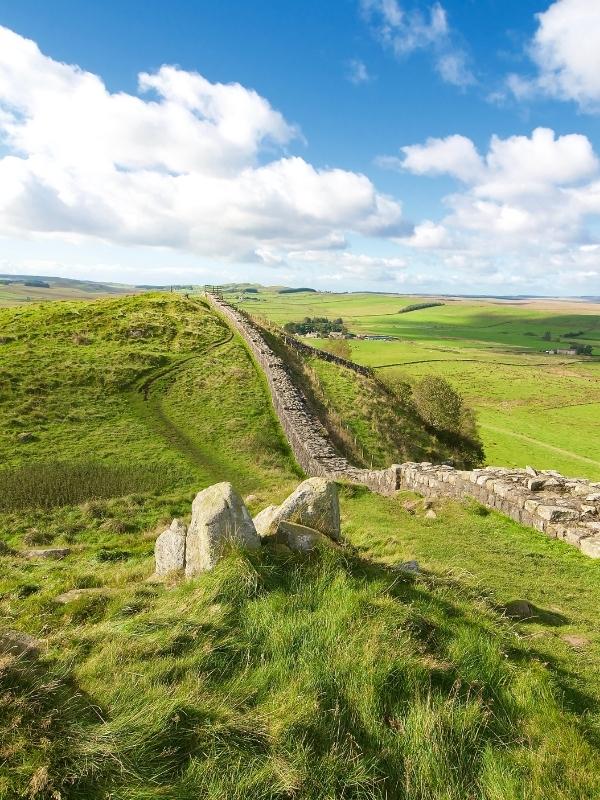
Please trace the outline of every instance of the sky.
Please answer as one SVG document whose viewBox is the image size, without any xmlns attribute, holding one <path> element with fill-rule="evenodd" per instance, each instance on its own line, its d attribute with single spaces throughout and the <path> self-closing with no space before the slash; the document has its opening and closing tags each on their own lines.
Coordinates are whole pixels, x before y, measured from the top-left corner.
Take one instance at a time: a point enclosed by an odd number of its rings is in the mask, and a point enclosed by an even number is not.
<svg viewBox="0 0 600 800">
<path fill-rule="evenodd" d="M 0 0 L 0 273 L 51 275 L 138 284 L 254 282 L 326 289 L 418 293 L 600 295 L 600 0 L 448 0 L 430 3 L 413 0 L 227 0 L 139 0 L 94 2 L 81 0 Z"/>
</svg>

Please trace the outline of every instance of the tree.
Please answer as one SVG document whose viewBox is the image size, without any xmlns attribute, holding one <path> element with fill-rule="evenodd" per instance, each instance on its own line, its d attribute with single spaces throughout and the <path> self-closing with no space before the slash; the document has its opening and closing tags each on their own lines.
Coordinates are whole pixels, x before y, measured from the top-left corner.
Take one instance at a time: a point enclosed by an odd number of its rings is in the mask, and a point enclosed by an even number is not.
<svg viewBox="0 0 600 800">
<path fill-rule="evenodd" d="M 464 406 L 463 400 L 446 380 L 438 376 L 426 376 L 413 387 L 412 401 L 420 417 L 431 427 L 471 437 L 476 436 L 476 427 L 473 412 Z"/>
<path fill-rule="evenodd" d="M 542 339 L 542 340 L 546 341 L 550 341 L 552 340 L 550 331 L 547 331 L 543 334 Z"/>
</svg>

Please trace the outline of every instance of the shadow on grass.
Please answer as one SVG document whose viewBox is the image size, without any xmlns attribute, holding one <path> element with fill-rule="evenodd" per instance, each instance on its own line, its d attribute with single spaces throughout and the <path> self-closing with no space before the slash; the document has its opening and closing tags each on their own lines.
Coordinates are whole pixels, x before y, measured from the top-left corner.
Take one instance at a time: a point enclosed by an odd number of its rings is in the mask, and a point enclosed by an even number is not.
<svg viewBox="0 0 600 800">
<path fill-rule="evenodd" d="M 575 693 L 561 707 L 561 696 L 551 692 L 535 655 L 517 646 L 511 629 L 441 582 L 396 571 L 357 557 L 349 548 L 328 548 L 308 554 L 283 553 L 267 545 L 258 552 L 231 551 L 210 573 L 158 593 L 151 606 L 132 617 L 118 615 L 91 622 L 86 630 L 95 647 L 77 665 L 88 686 L 95 686 L 98 697 L 91 698 L 78 688 L 72 675 L 42 662 L 4 674 L 2 689 L 15 697 L 15 712 L 5 719 L 18 744 L 6 762 L 14 789 L 26 795 L 33 776 L 46 780 L 46 795 L 59 791 L 65 800 L 86 797 L 246 798 L 319 800 L 331 797 L 349 800 L 458 800 L 478 796 L 506 800 L 523 794 L 534 774 L 537 782 L 527 796 L 535 800 L 567 796 L 571 771 L 576 768 L 590 797 L 595 777 L 589 754 L 582 747 L 576 722 L 563 708 L 575 709 Z M 507 784 L 490 795 L 480 789 L 502 773 Z"/>
</svg>

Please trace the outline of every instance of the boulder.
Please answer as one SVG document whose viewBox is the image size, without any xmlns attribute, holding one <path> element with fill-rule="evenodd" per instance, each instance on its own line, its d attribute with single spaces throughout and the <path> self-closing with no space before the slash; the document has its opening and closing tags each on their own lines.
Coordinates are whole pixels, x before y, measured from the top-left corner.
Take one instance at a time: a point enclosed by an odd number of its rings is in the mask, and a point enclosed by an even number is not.
<svg viewBox="0 0 600 800">
<path fill-rule="evenodd" d="M 185 556 L 185 573 L 188 578 L 213 568 L 222 555 L 225 546 L 229 541 L 253 549 L 260 547 L 260 541 L 251 517 L 241 498 L 230 483 L 223 482 L 214 485 L 198 493 L 192 504 L 192 518 L 187 532 Z"/>
<path fill-rule="evenodd" d="M 256 531 L 261 538 L 269 536 L 275 532 L 279 518 L 279 506 L 274 505 L 270 505 L 258 514 L 253 520 Z"/>
<path fill-rule="evenodd" d="M 34 657 L 39 656 L 40 644 L 33 636 L 23 632 L 10 629 L 0 632 L 0 654 L 4 655 Z"/>
<path fill-rule="evenodd" d="M 176 518 L 172 522 L 169 528 L 162 532 L 157 539 L 155 545 L 155 574 L 158 576 L 166 575 L 173 572 L 183 570 L 185 566 L 185 560 L 186 538 L 187 529 L 185 525 L 181 520 Z"/>
<path fill-rule="evenodd" d="M 436 519 L 437 515 L 435 511 L 431 508 L 430 508 L 426 511 L 425 515 L 425 518 L 430 519 Z"/>
<path fill-rule="evenodd" d="M 290 550 L 302 552 L 308 552 L 313 550 L 320 546 L 333 546 L 332 540 L 318 531 L 301 524 L 291 522 L 283 520 L 279 523 L 275 537 L 275 541 L 279 544 L 287 546 Z"/>
<path fill-rule="evenodd" d="M 319 477 L 313 477 L 300 484 L 297 488 L 281 505 L 271 524 L 271 530 L 275 530 L 279 521 L 284 520 L 300 524 L 324 534 L 335 541 L 340 540 L 340 515 L 337 485 L 333 482 Z"/>
</svg>

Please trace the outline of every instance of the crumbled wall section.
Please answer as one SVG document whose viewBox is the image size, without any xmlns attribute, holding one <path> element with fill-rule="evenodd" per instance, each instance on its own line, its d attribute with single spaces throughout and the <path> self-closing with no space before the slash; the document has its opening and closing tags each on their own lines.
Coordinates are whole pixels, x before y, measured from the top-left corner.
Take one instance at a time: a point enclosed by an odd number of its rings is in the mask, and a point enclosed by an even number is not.
<svg viewBox="0 0 600 800">
<path fill-rule="evenodd" d="M 209 294 L 209 299 L 241 335 L 264 373 L 269 386 L 275 411 L 298 463 L 308 475 L 319 476 L 361 484 L 380 494 L 389 495 L 401 488 L 409 489 L 429 497 L 473 498 L 483 505 L 504 514 L 553 538 L 561 539 L 579 548 L 581 552 L 593 558 L 600 558 L 600 484 L 583 479 L 565 478 L 556 472 L 490 467 L 468 471 L 457 470 L 452 467 L 427 463 L 406 463 L 392 466 L 385 470 L 368 470 L 355 467 L 335 451 L 321 422 L 310 413 L 303 395 L 293 382 L 284 362 L 272 352 L 256 327 L 244 316 L 215 296 Z"/>
</svg>

